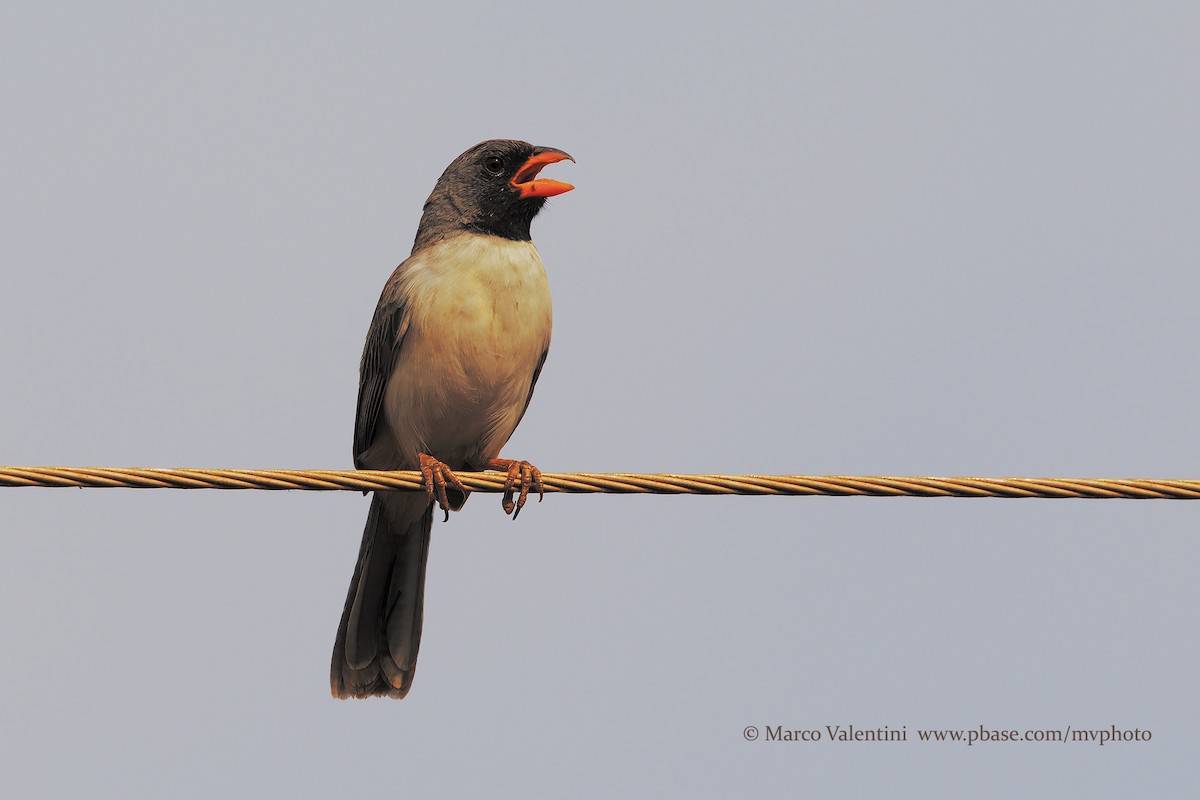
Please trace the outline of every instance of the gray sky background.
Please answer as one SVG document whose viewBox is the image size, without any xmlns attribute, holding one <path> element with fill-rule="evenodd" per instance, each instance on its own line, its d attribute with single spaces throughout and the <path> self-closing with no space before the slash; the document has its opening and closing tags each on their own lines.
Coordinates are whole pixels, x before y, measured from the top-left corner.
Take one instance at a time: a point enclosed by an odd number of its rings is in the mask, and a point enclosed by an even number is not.
<svg viewBox="0 0 1200 800">
<path fill-rule="evenodd" d="M 622 4 L 212 5 L 190 11 L 148 5 L 5 3 L 0 11 L 0 271 L 0 464 L 348 468 L 361 342 L 384 279 L 408 253 L 423 201 L 446 163 L 482 138 L 515 137 L 568 150 L 579 160 L 551 170 L 578 190 L 552 201 L 533 227 L 555 297 L 555 342 L 531 409 L 506 452 L 549 470 L 1200 477 L 1196 312 L 1200 255 L 1200 14 L 1193 3 L 799 4 L 778 7 Z M 407 701 L 336 702 L 328 697 L 328 659 L 368 505 L 358 494 L 0 490 L 0 781 L 7 796 L 766 796 L 1176 796 L 1196 783 L 1200 503 L 552 496 L 511 523 L 485 494 L 434 532 L 420 669 Z M 916 728 L 1108 728 L 1151 729 L 1151 742 L 1110 745 L 920 743 Z M 745 742 L 745 725 L 908 727 L 907 744 Z"/>
</svg>

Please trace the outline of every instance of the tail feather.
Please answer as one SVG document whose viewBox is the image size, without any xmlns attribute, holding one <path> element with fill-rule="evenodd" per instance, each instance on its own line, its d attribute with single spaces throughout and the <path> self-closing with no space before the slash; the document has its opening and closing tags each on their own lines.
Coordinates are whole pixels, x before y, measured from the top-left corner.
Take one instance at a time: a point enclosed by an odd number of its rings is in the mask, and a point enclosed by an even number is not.
<svg viewBox="0 0 1200 800">
<path fill-rule="evenodd" d="M 414 677 L 422 626 L 424 581 L 432 521 L 432 505 L 424 495 L 377 492 L 373 496 L 360 551 L 335 642 L 331 670 L 331 692 L 337 698 L 380 696 L 405 697 Z"/>
<path fill-rule="evenodd" d="M 432 521 L 432 505 L 422 519 L 424 536 L 401 536 L 389 593 L 385 626 L 387 650 L 398 669 L 411 673 L 415 668 L 422 629 L 425 576 Z"/>
</svg>

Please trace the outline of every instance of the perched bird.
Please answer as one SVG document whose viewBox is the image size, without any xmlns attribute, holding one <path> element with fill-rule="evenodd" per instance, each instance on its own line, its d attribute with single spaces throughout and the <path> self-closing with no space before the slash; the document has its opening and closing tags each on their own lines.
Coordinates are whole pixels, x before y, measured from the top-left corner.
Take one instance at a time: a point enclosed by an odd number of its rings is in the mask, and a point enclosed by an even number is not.
<svg viewBox="0 0 1200 800">
<path fill-rule="evenodd" d="M 334 697 L 406 696 L 413 681 L 422 627 L 424 581 L 435 501 L 446 514 L 463 506 L 469 494 L 452 470 L 496 469 L 508 472 L 502 506 L 515 520 L 532 488 L 542 494 L 540 472 L 530 464 L 497 457 L 525 413 L 545 360 L 551 337 L 551 303 L 545 270 L 530 235 L 530 224 L 548 198 L 571 190 L 571 185 L 537 176 L 544 166 L 573 157 L 562 151 L 512 140 L 489 140 L 469 149 L 448 165 L 426 202 L 411 255 L 395 269 L 385 286 L 369 328 L 362 358 L 353 450 L 357 469 L 420 469 L 427 493 L 374 492 L 360 550 L 333 650 L 330 684 Z"/>
</svg>

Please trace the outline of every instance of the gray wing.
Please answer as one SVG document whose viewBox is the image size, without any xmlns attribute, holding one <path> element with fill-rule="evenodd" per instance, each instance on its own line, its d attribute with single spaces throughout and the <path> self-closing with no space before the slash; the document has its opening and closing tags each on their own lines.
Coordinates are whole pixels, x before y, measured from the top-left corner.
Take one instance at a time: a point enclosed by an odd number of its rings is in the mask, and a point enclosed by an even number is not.
<svg viewBox="0 0 1200 800">
<path fill-rule="evenodd" d="M 400 276 L 405 264 L 401 264 L 393 273 L 384 288 L 368 331 L 360 366 L 360 380 L 353 448 L 355 468 L 365 468 L 361 462 L 362 456 L 371 446 L 376 436 L 382 412 L 387 384 L 391 376 L 409 324 L 409 318 L 400 288 Z"/>
<path fill-rule="evenodd" d="M 534 371 L 523 409 L 517 420 L 518 427 L 529 406 L 537 382 L 548 355 L 548 347 L 541 355 L 538 363 Z"/>
</svg>

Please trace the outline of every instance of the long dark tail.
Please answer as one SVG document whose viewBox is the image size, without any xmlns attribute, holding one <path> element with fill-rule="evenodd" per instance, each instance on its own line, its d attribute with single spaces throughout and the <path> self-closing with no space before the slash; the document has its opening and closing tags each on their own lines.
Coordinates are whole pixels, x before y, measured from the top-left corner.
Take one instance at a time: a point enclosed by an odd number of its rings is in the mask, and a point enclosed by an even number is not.
<svg viewBox="0 0 1200 800">
<path fill-rule="evenodd" d="M 334 646 L 331 670 L 331 691 L 335 698 L 382 696 L 402 698 L 409 692 L 414 676 L 422 629 L 424 583 L 432 521 L 433 505 L 424 493 L 375 492 L 373 496 L 358 558 Z"/>
</svg>

